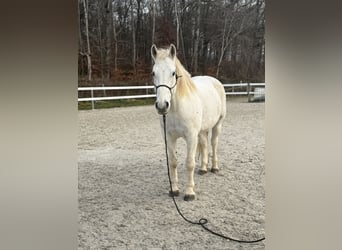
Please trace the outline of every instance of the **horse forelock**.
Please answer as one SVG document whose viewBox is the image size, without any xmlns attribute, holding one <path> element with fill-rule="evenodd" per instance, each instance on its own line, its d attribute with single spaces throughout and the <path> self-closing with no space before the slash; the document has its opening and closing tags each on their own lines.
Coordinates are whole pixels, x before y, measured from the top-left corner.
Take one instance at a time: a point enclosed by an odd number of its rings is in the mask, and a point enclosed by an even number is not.
<svg viewBox="0 0 342 250">
<path fill-rule="evenodd" d="M 162 60 L 168 57 L 169 55 L 169 51 L 168 49 L 160 48 L 161 49 L 157 49 L 156 59 Z"/>
</svg>

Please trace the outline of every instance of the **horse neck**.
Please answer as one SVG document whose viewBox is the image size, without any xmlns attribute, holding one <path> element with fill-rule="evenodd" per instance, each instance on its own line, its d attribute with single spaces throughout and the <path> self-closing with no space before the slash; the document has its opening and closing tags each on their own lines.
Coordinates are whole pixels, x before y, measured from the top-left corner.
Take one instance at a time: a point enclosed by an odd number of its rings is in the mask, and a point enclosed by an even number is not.
<svg viewBox="0 0 342 250">
<path fill-rule="evenodd" d="M 179 85 L 181 85 L 180 89 L 181 95 L 187 94 L 187 92 L 192 91 L 195 89 L 193 81 L 192 81 L 190 73 L 188 72 L 180 62 L 177 58 L 176 61 L 176 70 L 178 77 Z"/>
<path fill-rule="evenodd" d="M 174 111 L 184 108 L 183 106 L 187 99 L 194 95 L 196 91 L 196 85 L 195 87 L 193 80 L 192 82 L 191 76 L 185 69 L 178 59 L 177 57 L 176 59 L 176 72 L 179 77 L 177 80 L 178 81 L 175 90 L 174 94 L 172 96 L 172 101 L 174 104 Z"/>
<path fill-rule="evenodd" d="M 174 92 L 172 95 L 172 99 L 171 100 L 173 108 L 170 109 L 174 112 L 177 112 L 187 107 L 187 102 L 191 101 L 196 93 L 195 91 L 196 89 L 194 84 L 190 78 L 190 81 L 182 81 L 178 82 Z"/>
</svg>

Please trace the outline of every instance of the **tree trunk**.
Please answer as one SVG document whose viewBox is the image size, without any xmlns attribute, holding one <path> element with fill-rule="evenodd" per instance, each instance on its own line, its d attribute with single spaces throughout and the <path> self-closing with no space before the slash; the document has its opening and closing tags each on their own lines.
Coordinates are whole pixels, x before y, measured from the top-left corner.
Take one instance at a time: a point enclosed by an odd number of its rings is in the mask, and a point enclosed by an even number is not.
<svg viewBox="0 0 342 250">
<path fill-rule="evenodd" d="M 100 0 L 97 4 L 97 22 L 98 42 L 99 46 L 100 60 L 100 65 L 101 81 L 103 85 L 103 80 L 104 76 L 103 71 L 104 73 L 103 53 L 102 37 L 101 32 L 101 18 L 102 16 L 100 14 L 101 2 Z"/>
<path fill-rule="evenodd" d="M 187 57 L 185 49 L 183 36 L 182 31 L 182 26 L 184 26 L 183 16 L 185 11 L 185 0 L 180 0 L 182 1 L 177 1 L 179 2 L 178 17 L 180 26 L 179 27 L 179 40 L 180 44 L 179 45 L 181 48 L 183 57 L 182 57 L 185 68 L 189 68 L 188 67 L 186 59 Z"/>
<path fill-rule="evenodd" d="M 83 49 L 82 31 L 81 28 L 80 11 L 80 6 L 81 8 L 80 4 L 81 6 L 80 0 L 78 2 L 78 13 L 79 21 L 78 19 L 79 28 L 78 26 L 79 30 L 79 53 L 82 54 L 84 52 Z M 79 60 L 80 66 L 79 73 L 82 77 L 84 75 L 84 71 L 83 56 L 81 56 Z"/>
<path fill-rule="evenodd" d="M 116 20 L 114 19 L 113 10 L 113 8 L 111 12 L 111 17 L 113 25 L 112 24 L 113 31 L 114 47 L 114 71 L 117 71 L 118 70 L 117 65 L 118 49 L 118 40 L 117 35 L 118 35 L 116 31 Z"/>
<path fill-rule="evenodd" d="M 224 26 L 222 34 L 222 41 L 221 46 L 220 55 L 217 66 L 216 77 L 217 79 L 219 76 L 220 68 L 225 51 L 226 46 L 227 48 L 226 42 L 227 44 L 226 39 L 226 33 L 227 19 L 228 19 L 226 14 L 225 13 Z"/>
<path fill-rule="evenodd" d="M 232 34 L 232 28 L 233 22 L 235 18 L 235 14 L 232 14 L 231 16 L 229 26 L 227 31 L 228 13 L 226 12 L 225 14 L 224 27 L 223 31 L 221 48 L 220 55 L 217 67 L 216 76 L 217 79 L 219 76 L 220 71 L 220 67 L 228 46 L 235 37 L 241 32 L 243 28 L 243 24 L 240 25 L 240 28 L 238 32 L 233 35 Z"/>
<path fill-rule="evenodd" d="M 112 40 L 113 20 L 113 15 L 112 0 L 108 0 L 106 8 L 106 50 L 105 67 L 106 65 L 105 72 L 105 76 L 106 80 L 110 80 L 111 76 L 111 69 L 112 63 L 111 65 L 112 59 L 111 61 L 112 55 Z"/>
<path fill-rule="evenodd" d="M 193 70 L 196 74 L 198 71 L 198 51 L 200 36 L 199 38 L 200 32 L 200 24 L 201 6 L 201 0 L 198 0 L 197 14 L 196 23 L 195 39 L 194 46 L 194 50 L 193 54 L 194 58 Z"/>
<path fill-rule="evenodd" d="M 91 81 L 92 79 L 92 69 L 91 54 L 90 47 L 89 36 L 89 32 L 88 15 L 88 7 L 86 3 L 86 0 L 82 0 L 83 2 L 85 17 L 85 28 L 86 36 L 87 46 L 87 50 L 86 54 L 85 54 L 87 58 L 88 70 L 88 80 Z"/>
<path fill-rule="evenodd" d="M 156 43 L 155 42 L 155 10 L 156 12 L 155 5 L 155 0 L 151 0 L 153 1 L 152 6 L 152 44 Z"/>
<path fill-rule="evenodd" d="M 134 75 L 136 75 L 136 40 L 135 25 L 134 21 L 133 0 L 130 1 L 131 5 L 131 20 L 132 38 L 132 47 L 133 45 L 132 52 L 132 63 Z"/>
<path fill-rule="evenodd" d="M 135 30 L 136 50 L 136 61 L 139 59 L 137 58 L 141 58 L 141 55 L 139 53 L 139 46 L 141 43 L 141 39 L 140 35 L 141 31 L 141 0 L 136 0 L 137 4 L 137 16 Z"/>
<path fill-rule="evenodd" d="M 176 30 L 176 48 L 179 49 L 179 26 L 180 28 L 178 13 L 177 2 L 176 0 L 174 1 L 175 3 L 175 7 L 174 5 L 175 9 L 176 25 L 177 25 Z"/>
<path fill-rule="evenodd" d="M 182 50 L 183 56 L 183 62 L 185 67 L 188 68 L 189 66 L 186 59 L 187 57 L 186 51 L 185 50 L 184 41 L 183 32 L 182 25 L 180 25 L 179 33 L 180 37 Z"/>
</svg>

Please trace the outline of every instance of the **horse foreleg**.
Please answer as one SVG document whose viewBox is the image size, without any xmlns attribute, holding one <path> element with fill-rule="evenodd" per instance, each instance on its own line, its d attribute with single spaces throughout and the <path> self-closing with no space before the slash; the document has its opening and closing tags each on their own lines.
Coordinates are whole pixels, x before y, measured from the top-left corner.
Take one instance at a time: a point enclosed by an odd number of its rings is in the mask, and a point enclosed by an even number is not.
<svg viewBox="0 0 342 250">
<path fill-rule="evenodd" d="M 169 194 L 171 196 L 178 196 L 179 194 L 178 183 L 177 164 L 177 160 L 175 151 L 176 145 L 176 139 L 172 138 L 173 137 L 168 137 L 168 154 L 170 166 L 170 174 L 171 178 L 172 192 L 170 189 Z"/>
<path fill-rule="evenodd" d="M 189 138 L 187 138 L 187 152 L 186 165 L 188 173 L 189 183 L 189 185 L 185 193 L 184 200 L 186 201 L 190 201 L 195 199 L 194 184 L 194 177 L 195 159 L 196 151 L 198 140 L 198 136 L 196 135 Z"/>
</svg>

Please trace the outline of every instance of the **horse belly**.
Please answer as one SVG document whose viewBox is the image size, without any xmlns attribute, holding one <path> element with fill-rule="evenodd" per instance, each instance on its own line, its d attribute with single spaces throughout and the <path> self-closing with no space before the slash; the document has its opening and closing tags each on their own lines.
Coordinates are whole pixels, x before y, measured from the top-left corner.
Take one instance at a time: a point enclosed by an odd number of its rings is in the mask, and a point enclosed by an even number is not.
<svg viewBox="0 0 342 250">
<path fill-rule="evenodd" d="M 202 107 L 202 121 L 201 130 L 207 130 L 215 126 L 218 121 L 223 114 L 222 106 L 223 106 L 220 94 L 218 93 L 217 88 L 214 87 L 212 78 L 208 77 L 194 77 L 193 79 L 196 85 L 198 92 L 199 98 L 200 96 Z"/>
</svg>

